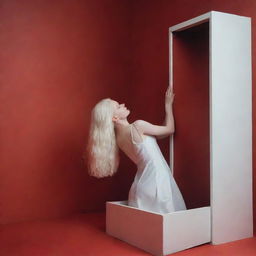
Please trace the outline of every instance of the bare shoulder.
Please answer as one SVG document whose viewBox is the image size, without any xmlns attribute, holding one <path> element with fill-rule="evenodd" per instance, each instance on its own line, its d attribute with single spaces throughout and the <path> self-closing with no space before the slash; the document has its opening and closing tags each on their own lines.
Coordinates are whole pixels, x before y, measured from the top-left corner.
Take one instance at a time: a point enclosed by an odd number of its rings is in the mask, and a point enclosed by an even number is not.
<svg viewBox="0 0 256 256">
<path fill-rule="evenodd" d="M 165 126 L 160 125 L 156 125 L 151 123 L 144 120 L 137 120 L 133 122 L 133 124 L 141 134 L 149 135 L 160 136 L 167 136 L 174 132 L 172 130 L 170 127 L 163 125 Z"/>
<path fill-rule="evenodd" d="M 142 120 L 137 120 L 132 123 L 135 127 L 136 126 L 137 129 L 142 130 L 143 130 L 143 127 L 148 124 L 150 124 L 146 121 Z"/>
<path fill-rule="evenodd" d="M 139 126 L 145 122 L 147 121 L 141 120 L 137 120 L 132 123 L 135 124 L 137 126 L 138 125 Z"/>
</svg>

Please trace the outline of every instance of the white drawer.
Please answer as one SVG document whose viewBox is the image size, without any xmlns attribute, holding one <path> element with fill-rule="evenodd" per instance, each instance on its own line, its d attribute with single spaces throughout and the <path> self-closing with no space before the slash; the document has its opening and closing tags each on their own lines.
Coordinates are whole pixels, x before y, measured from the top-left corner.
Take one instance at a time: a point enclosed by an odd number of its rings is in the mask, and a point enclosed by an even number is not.
<svg viewBox="0 0 256 256">
<path fill-rule="evenodd" d="M 117 202 L 107 202 L 106 207 L 106 232 L 110 235 L 146 251 L 154 255 L 160 256 L 165 255 L 179 251 L 211 241 L 210 208 L 211 207 L 204 207 L 164 214 L 141 210 L 133 207 L 127 206 L 127 201 L 119 201 Z"/>
</svg>

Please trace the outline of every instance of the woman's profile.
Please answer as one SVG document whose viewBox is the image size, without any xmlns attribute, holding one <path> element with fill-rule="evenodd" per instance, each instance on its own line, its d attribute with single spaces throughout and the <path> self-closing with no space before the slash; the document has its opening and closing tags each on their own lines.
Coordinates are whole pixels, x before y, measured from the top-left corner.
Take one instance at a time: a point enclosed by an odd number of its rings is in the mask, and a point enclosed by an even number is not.
<svg viewBox="0 0 256 256">
<path fill-rule="evenodd" d="M 109 98 L 104 99 L 97 103 L 93 109 L 91 115 L 91 122 L 87 152 L 88 152 L 89 175 L 99 178 L 114 175 L 118 169 L 119 161 L 119 148 L 137 165 L 137 172 L 129 192 L 128 201 L 128 205 L 134 207 L 144 210 L 152 211 L 160 213 L 166 213 L 186 209 L 185 203 L 180 191 L 162 154 L 156 141 L 156 138 L 165 137 L 175 132 L 172 107 L 174 96 L 171 85 L 169 86 L 165 95 L 165 109 L 166 115 L 165 120 L 165 124 L 161 126 L 152 124 L 143 120 L 138 120 L 132 123 L 128 122 L 127 118 L 130 112 L 124 104 L 120 104 L 116 101 Z"/>
</svg>

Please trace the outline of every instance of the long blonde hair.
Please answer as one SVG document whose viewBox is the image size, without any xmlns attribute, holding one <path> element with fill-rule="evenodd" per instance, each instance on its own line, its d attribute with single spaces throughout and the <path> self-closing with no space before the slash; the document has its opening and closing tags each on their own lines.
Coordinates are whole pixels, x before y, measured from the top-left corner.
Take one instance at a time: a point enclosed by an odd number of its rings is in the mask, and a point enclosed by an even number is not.
<svg viewBox="0 0 256 256">
<path fill-rule="evenodd" d="M 119 150 L 116 141 L 115 131 L 114 128 L 114 124 L 112 120 L 114 109 L 111 99 L 107 98 L 97 103 L 92 110 L 91 115 L 91 120 L 87 150 L 88 158 L 88 163 L 89 175 L 99 178 L 110 176 L 112 176 L 116 173 L 119 163 Z"/>
</svg>

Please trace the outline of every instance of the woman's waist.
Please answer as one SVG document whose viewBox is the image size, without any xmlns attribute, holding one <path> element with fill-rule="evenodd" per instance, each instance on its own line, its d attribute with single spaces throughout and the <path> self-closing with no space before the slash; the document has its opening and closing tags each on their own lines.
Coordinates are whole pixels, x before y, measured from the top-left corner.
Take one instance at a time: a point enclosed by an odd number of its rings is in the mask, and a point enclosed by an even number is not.
<svg viewBox="0 0 256 256">
<path fill-rule="evenodd" d="M 139 159 L 137 162 L 137 166 L 138 170 L 143 170 L 145 168 L 150 168 L 164 169 L 168 169 L 169 167 L 165 159 L 146 158 L 142 158 L 144 159 Z"/>
</svg>

